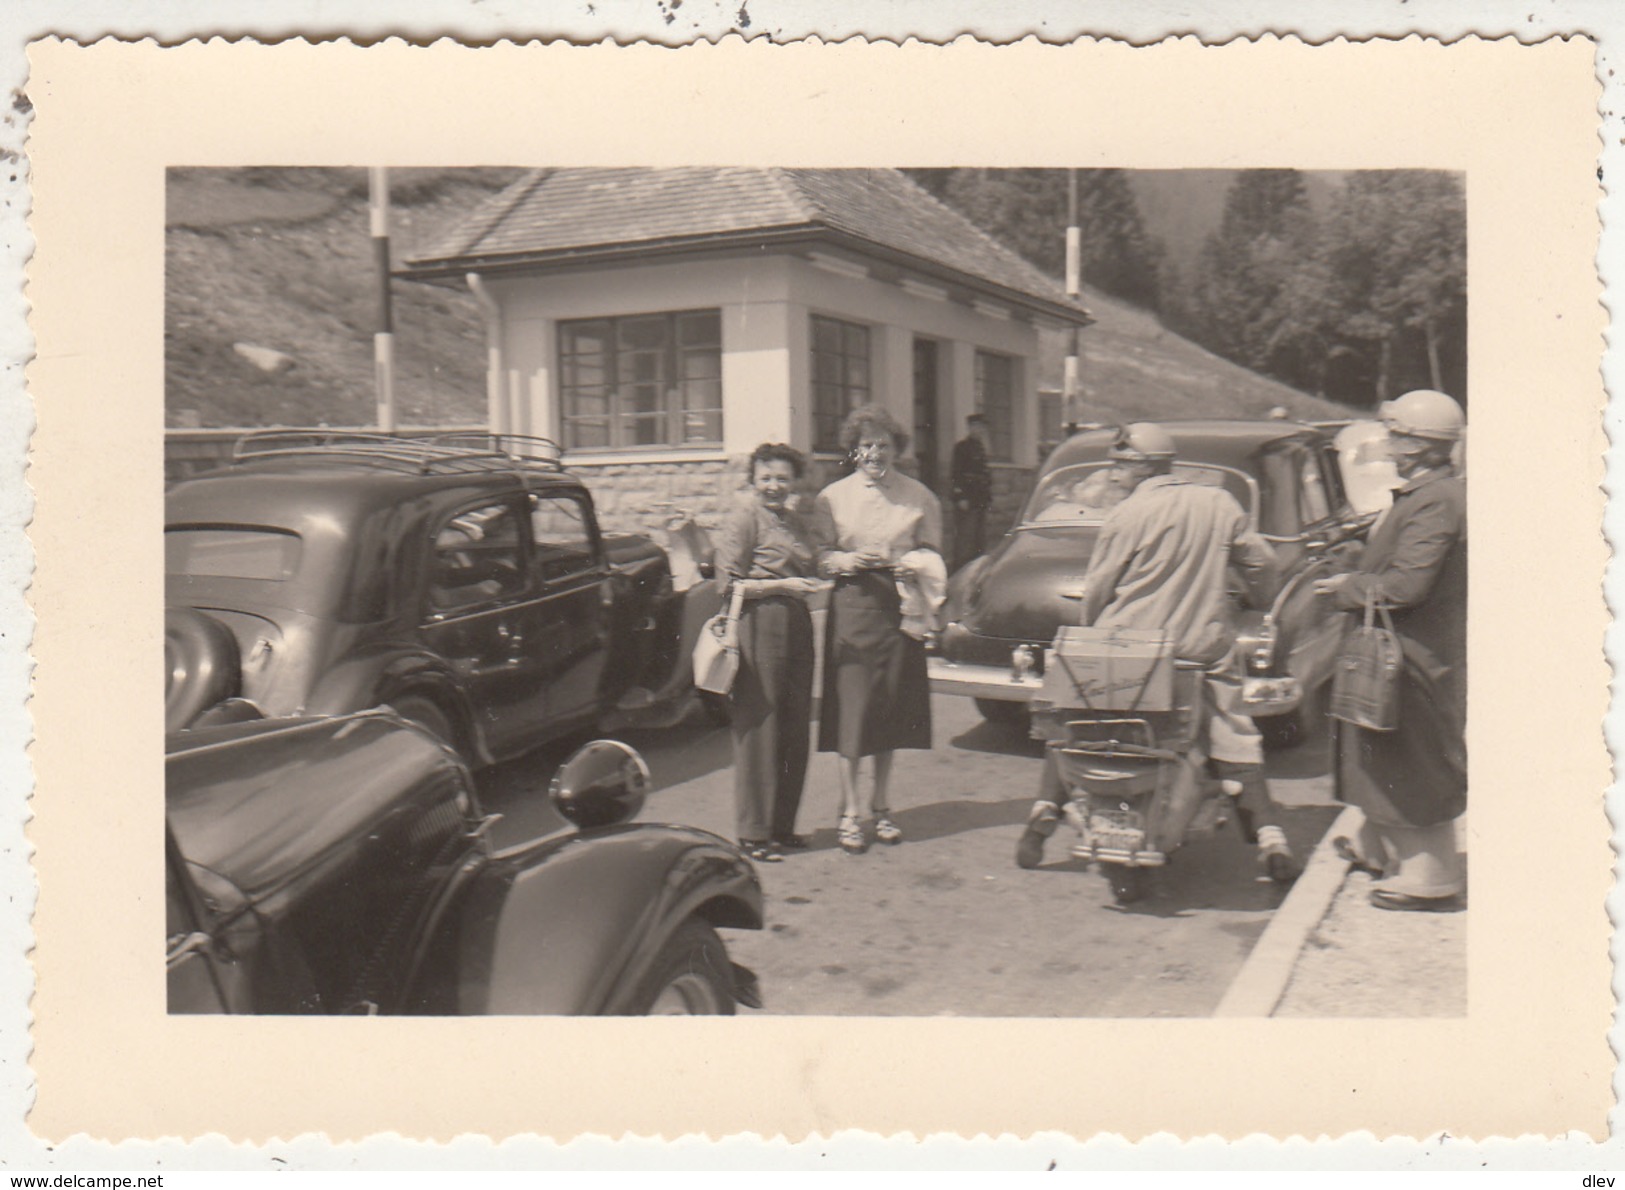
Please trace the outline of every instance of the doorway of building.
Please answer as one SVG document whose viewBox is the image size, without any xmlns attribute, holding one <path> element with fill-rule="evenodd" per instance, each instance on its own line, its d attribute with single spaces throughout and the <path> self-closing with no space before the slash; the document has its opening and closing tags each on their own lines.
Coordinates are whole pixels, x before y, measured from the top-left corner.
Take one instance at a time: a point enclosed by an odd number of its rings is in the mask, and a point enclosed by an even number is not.
<svg viewBox="0 0 1625 1190">
<path fill-rule="evenodd" d="M 939 477 L 938 431 L 939 345 L 935 340 L 916 337 L 913 342 L 913 439 L 920 481 L 933 490 L 937 490 Z"/>
</svg>

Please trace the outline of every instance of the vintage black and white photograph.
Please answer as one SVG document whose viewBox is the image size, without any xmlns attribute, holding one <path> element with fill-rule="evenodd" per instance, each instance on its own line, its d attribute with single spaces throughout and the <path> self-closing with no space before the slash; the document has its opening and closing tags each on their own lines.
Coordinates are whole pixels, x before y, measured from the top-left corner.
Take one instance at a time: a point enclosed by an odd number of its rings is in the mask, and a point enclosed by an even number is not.
<svg viewBox="0 0 1625 1190">
<path fill-rule="evenodd" d="M 1266 1138 L 1556 1135 L 1604 1128 L 1611 1100 L 1607 702 L 1604 501 L 1595 57 L 1583 40 L 1121 42 L 777 43 L 690 46 L 50 42 L 32 54 L 29 392 L 35 394 L 30 799 L 29 1070 L 39 1137 L 360 1141 L 383 1134 L 449 1147 L 585 1137 L 820 1139 L 1105 1137 L 1130 1149 Z"/>
<path fill-rule="evenodd" d="M 170 1014 L 781 1014 L 809 1016 L 1451 1018 L 1467 1013 L 1467 184 L 1458 170 L 1257 168 L 321 167 L 170 167 L 164 189 L 165 860 Z"/>
</svg>

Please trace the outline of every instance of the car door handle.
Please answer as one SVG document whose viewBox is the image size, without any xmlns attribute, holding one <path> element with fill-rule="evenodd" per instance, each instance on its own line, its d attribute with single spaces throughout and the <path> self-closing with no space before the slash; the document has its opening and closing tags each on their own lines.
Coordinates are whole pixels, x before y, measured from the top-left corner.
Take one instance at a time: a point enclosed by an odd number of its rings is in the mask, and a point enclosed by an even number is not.
<svg viewBox="0 0 1625 1190">
<path fill-rule="evenodd" d="M 506 646 L 510 654 L 506 664 L 513 665 L 519 664 L 519 654 L 523 647 L 524 639 L 523 631 L 506 622 L 498 624 L 496 631 L 498 637 Z"/>
</svg>

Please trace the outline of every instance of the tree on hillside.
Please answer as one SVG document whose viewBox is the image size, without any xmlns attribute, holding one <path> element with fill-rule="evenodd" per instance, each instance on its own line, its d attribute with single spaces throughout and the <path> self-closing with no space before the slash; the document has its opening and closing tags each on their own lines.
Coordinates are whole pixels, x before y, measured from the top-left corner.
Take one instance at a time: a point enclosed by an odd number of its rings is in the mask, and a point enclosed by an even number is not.
<svg viewBox="0 0 1625 1190">
<path fill-rule="evenodd" d="M 1466 255 L 1465 193 L 1458 175 L 1436 171 L 1365 171 L 1350 176 L 1327 222 L 1322 250 L 1331 334 L 1365 356 L 1376 401 L 1388 399 L 1407 389 L 1424 385 L 1465 397 Z"/>
<path fill-rule="evenodd" d="M 1206 240 L 1189 285 L 1165 288 L 1164 318 L 1171 326 L 1225 357 L 1311 392 L 1355 404 L 1371 404 L 1413 387 L 1434 387 L 1463 397 L 1466 378 L 1465 204 L 1459 177 L 1432 171 L 1363 171 L 1348 175 L 1325 216 L 1317 220 L 1308 202 L 1302 175 L 1290 170 L 1258 170 L 1239 173 L 1228 194 L 1220 228 Z"/>
<path fill-rule="evenodd" d="M 1312 338 L 1277 333 L 1294 305 L 1303 300 L 1300 271 L 1314 256 L 1315 223 L 1302 173 L 1294 169 L 1263 169 L 1238 173 L 1227 196 L 1220 227 L 1208 237 L 1198 258 L 1183 317 L 1205 346 L 1247 367 L 1297 381 L 1303 351 L 1313 351 Z"/>
<path fill-rule="evenodd" d="M 1068 224 L 1068 170 L 1048 169 L 922 169 L 906 171 L 921 185 L 992 235 L 1052 275 L 1062 275 L 1065 267 L 1065 230 Z M 1078 169 L 1077 173 L 1083 280 L 1104 291 L 1153 309 L 1157 306 L 1161 247 L 1145 230 L 1136 199 L 1125 172 L 1119 169 Z"/>
</svg>

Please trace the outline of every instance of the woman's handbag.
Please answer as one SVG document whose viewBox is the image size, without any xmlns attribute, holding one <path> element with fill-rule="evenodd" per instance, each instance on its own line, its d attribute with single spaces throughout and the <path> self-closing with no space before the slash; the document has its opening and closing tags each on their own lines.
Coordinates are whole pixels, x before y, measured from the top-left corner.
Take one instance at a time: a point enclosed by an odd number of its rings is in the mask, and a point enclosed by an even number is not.
<svg viewBox="0 0 1625 1190">
<path fill-rule="evenodd" d="M 744 595 L 741 582 L 735 580 L 728 611 L 712 616 L 702 625 L 693 650 L 692 659 L 695 688 L 722 696 L 729 693 L 739 667 L 738 622 L 742 608 Z"/>
<path fill-rule="evenodd" d="M 1363 625 L 1348 636 L 1338 657 L 1333 677 L 1329 713 L 1341 721 L 1373 731 L 1394 731 L 1398 725 L 1399 686 L 1404 657 L 1385 602 L 1378 594 L 1368 592 L 1365 600 Z M 1380 617 L 1381 627 L 1373 622 Z"/>
</svg>

